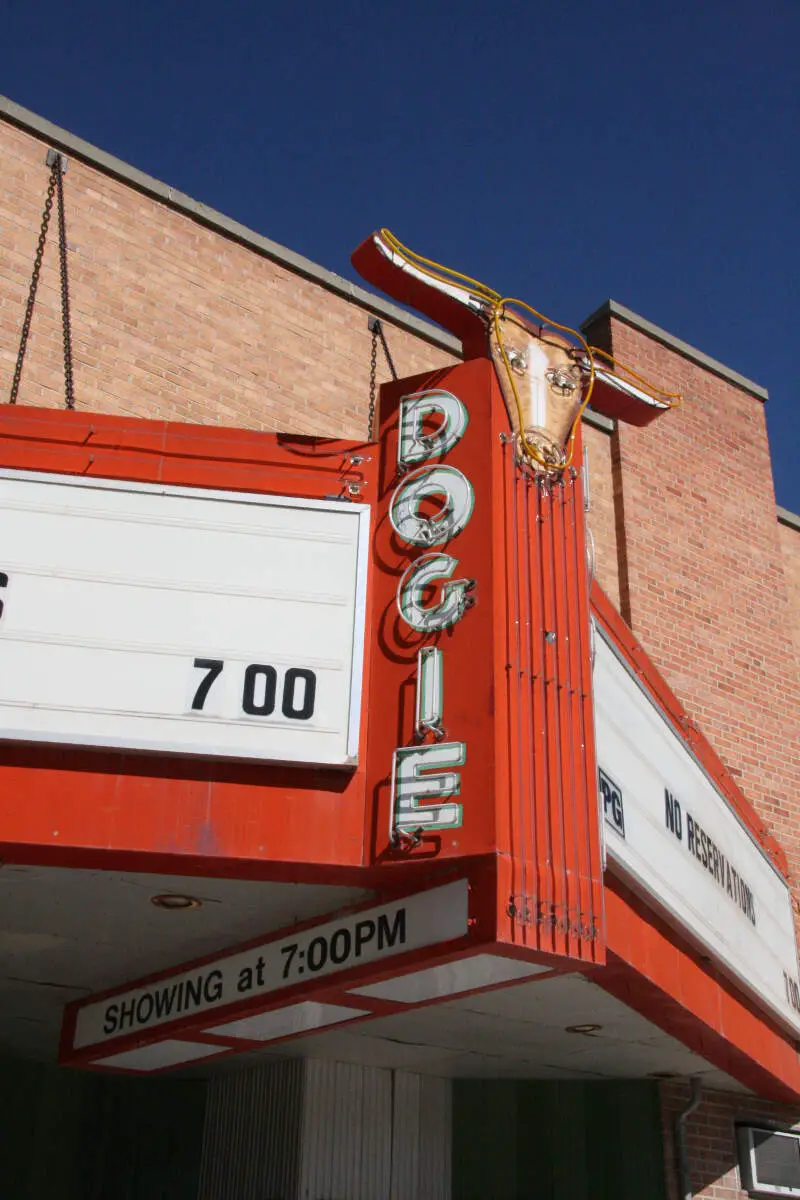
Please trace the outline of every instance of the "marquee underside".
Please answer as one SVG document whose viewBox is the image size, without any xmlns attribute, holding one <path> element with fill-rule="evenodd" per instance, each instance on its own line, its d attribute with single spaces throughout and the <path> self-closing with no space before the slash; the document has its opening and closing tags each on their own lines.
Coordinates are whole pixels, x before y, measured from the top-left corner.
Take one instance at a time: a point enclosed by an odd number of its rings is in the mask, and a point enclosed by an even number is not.
<svg viewBox="0 0 800 1200">
<path fill-rule="evenodd" d="M 329 1059 L 404 1070 L 446 1078 L 595 1079 L 664 1078 L 687 1075 L 700 1077 L 705 1087 L 748 1091 L 740 1084 L 581 975 L 568 974 L 511 986 L 446 1002 L 427 1008 L 304 1037 L 275 1047 L 234 1055 L 186 1072 L 200 1075 L 254 1066 L 269 1059 L 290 1056 Z M 592 1033 L 568 1032 L 569 1027 L 587 1024 L 601 1027 Z"/>
<path fill-rule="evenodd" d="M 0 868 L 0 948 L 4 967 L 0 979 L 0 1046 L 4 1052 L 55 1062 L 65 1003 L 126 982 L 146 970 L 168 969 L 179 960 L 227 949 L 232 943 L 368 899 L 371 894 L 360 889 L 69 869 L 8 864 Z M 735 1088 L 741 1085 L 584 977 L 571 974 L 533 980 L 331 1030 L 177 1069 L 206 1075 L 241 1068 L 272 1057 L 307 1056 L 406 1069 L 442 1077 L 479 1077 L 593 1079 L 699 1075 L 708 1087 Z M 188 892 L 204 901 L 198 910 L 163 912 L 150 903 L 151 895 Z M 569 1025 L 600 1025 L 591 1033 L 567 1032 Z"/>
<path fill-rule="evenodd" d="M 56 1061 L 65 1003 L 126 982 L 143 973 L 169 969 L 182 960 L 227 949 L 233 943 L 367 899 L 373 893 L 354 887 L 247 881 L 25 865 L 7 863 L 0 867 L 0 1051 L 46 1061 Z M 154 907 L 151 897 L 166 894 L 190 895 L 203 901 L 198 909 L 170 911 Z"/>
</svg>

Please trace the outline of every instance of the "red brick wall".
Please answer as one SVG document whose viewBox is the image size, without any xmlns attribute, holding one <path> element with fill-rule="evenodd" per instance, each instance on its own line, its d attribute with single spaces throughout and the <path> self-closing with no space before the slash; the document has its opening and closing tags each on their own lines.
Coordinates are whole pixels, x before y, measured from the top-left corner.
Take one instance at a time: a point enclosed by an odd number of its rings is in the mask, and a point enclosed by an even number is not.
<svg viewBox="0 0 800 1200">
<path fill-rule="evenodd" d="M 746 1094 L 717 1091 L 705 1091 L 700 1106 L 686 1121 L 686 1140 L 691 1187 L 694 1194 L 718 1200 L 745 1200 L 747 1193 L 741 1189 L 735 1134 L 735 1122 L 778 1123 L 787 1128 L 800 1123 L 800 1111 L 780 1107 Z M 668 1200 L 681 1200 L 676 1159 L 674 1128 L 675 1117 L 686 1107 L 690 1099 L 689 1083 L 670 1083 L 661 1084 L 662 1125 Z"/>
<path fill-rule="evenodd" d="M 800 530 L 778 523 L 778 533 L 783 555 L 783 567 L 786 580 L 790 622 L 794 641 L 797 667 L 800 668 Z"/>
<path fill-rule="evenodd" d="M 215 231 L 73 158 L 65 179 L 77 407 L 83 410 L 246 427 L 356 437 L 366 434 L 371 339 L 364 310 Z M 8 398 L 49 173 L 45 163 L 46 142 L 0 121 L 0 159 L 3 164 L 3 186 L 0 192 L 0 402 Z M 53 214 L 19 403 L 62 406 L 63 386 L 56 220 Z M 453 362 L 452 356 L 405 331 L 386 325 L 386 335 L 400 376 Z M 378 349 L 378 384 L 389 377 L 383 353 Z"/>
<path fill-rule="evenodd" d="M 624 526 L 617 525 L 620 566 L 620 609 L 647 650 L 767 824 L 774 829 L 786 849 L 794 881 L 800 880 L 800 761 L 795 750 L 800 718 L 800 692 L 781 538 L 777 521 L 763 403 L 749 394 L 619 320 L 612 321 L 614 354 L 654 381 L 685 394 L 685 404 L 643 430 L 620 425 L 611 450 L 617 461 L 618 516 L 624 512 Z"/>
<path fill-rule="evenodd" d="M 584 423 L 583 438 L 588 455 L 590 508 L 587 517 L 587 525 L 594 543 L 595 576 L 614 604 L 619 608 L 619 580 L 614 481 L 612 470 L 612 439 L 608 434 Z"/>
</svg>

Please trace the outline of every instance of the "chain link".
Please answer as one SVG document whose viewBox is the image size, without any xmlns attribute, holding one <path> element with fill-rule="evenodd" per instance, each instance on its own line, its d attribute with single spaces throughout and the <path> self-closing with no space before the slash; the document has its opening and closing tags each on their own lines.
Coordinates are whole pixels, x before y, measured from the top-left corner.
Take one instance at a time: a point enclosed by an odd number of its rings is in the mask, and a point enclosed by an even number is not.
<svg viewBox="0 0 800 1200">
<path fill-rule="evenodd" d="M 370 369 L 370 385 L 368 419 L 368 440 L 374 440 L 374 428 L 376 397 L 377 348 L 378 334 L 378 321 L 372 317 L 370 326 L 372 337 Z"/>
<path fill-rule="evenodd" d="M 23 366 L 35 303 L 47 234 L 53 205 L 53 199 L 56 187 L 57 167 L 55 163 L 52 169 L 42 217 L 41 228 L 36 251 L 26 310 L 21 333 L 20 343 L 9 400 L 9 404 L 16 404 L 20 385 Z"/>
<path fill-rule="evenodd" d="M 68 282 L 67 245 L 64 208 L 63 182 L 64 160 L 60 154 L 54 153 L 35 257 L 19 348 L 9 399 L 10 404 L 17 403 L 26 351 L 28 343 L 49 225 L 52 213 L 54 196 L 57 192 L 58 208 L 61 303 L 66 407 L 71 410 L 75 408 L 72 360 L 72 350 Z"/>
<path fill-rule="evenodd" d="M 377 332 L 380 339 L 393 381 L 397 381 L 398 375 L 389 348 L 385 335 L 382 322 L 377 321 Z"/>
<path fill-rule="evenodd" d="M 389 349 L 383 329 L 382 323 L 377 317 L 372 316 L 368 317 L 368 328 L 372 335 L 370 373 L 370 397 L 368 419 L 369 440 L 374 438 L 374 421 L 377 386 L 376 382 L 377 364 L 377 349 L 378 339 L 380 339 L 393 380 L 397 380 L 398 376 Z"/>
<path fill-rule="evenodd" d="M 73 378 L 69 288 L 68 281 L 67 240 L 66 234 L 63 183 L 63 162 L 61 155 L 57 155 L 53 170 L 55 174 L 58 199 L 60 277 L 64 363 L 65 395 L 66 407 L 71 410 L 75 409 Z"/>
</svg>

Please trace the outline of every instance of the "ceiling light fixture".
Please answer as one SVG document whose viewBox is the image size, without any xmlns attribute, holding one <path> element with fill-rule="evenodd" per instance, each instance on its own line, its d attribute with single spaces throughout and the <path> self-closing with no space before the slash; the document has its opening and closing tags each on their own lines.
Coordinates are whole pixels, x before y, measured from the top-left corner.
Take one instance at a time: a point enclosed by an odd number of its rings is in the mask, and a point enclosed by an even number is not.
<svg viewBox="0 0 800 1200">
<path fill-rule="evenodd" d="M 155 907 L 169 911 L 184 911 L 201 908 L 202 900 L 189 895 L 172 893 L 163 893 L 151 897 L 151 902 Z"/>
<path fill-rule="evenodd" d="M 565 1027 L 565 1032 L 577 1034 L 589 1035 L 597 1032 L 601 1030 L 602 1026 L 598 1024 L 585 1023 L 587 1024 L 578 1024 Z"/>
</svg>

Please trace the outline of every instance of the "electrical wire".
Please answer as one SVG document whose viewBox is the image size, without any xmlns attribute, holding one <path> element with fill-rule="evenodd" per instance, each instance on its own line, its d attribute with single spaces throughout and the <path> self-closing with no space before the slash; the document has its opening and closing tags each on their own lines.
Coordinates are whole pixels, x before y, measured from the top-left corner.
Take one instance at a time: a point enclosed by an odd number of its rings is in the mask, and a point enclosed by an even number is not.
<svg viewBox="0 0 800 1200">
<path fill-rule="evenodd" d="M 595 364 L 588 344 L 579 332 L 550 320 L 526 303 L 517 299 L 503 298 L 493 309 L 492 318 L 499 347 L 514 398 L 520 430 L 519 435 L 521 445 L 527 454 L 547 470 L 563 470 L 570 466 L 573 457 L 576 432 L 583 413 L 590 401 L 595 381 Z M 587 356 L 589 363 L 589 382 L 581 403 L 572 421 L 564 453 L 564 461 L 559 464 L 549 462 L 534 444 L 529 441 L 524 430 L 522 406 L 502 336 L 500 325 L 508 305 L 513 305 L 529 312 L 545 326 L 570 334 L 578 340 Z"/>
<path fill-rule="evenodd" d="M 402 244 L 388 229 L 383 228 L 378 232 L 381 239 L 396 253 L 407 262 L 431 278 L 446 284 L 455 281 L 469 285 L 472 291 L 481 298 L 491 303 L 495 303 L 501 301 L 501 294 L 472 278 L 418 254 Z"/>
<path fill-rule="evenodd" d="M 621 371 L 637 381 L 642 387 L 645 392 L 655 399 L 659 399 L 668 408 L 673 408 L 681 406 L 683 402 L 683 394 L 678 392 L 671 392 L 658 388 L 611 354 L 597 347 L 589 345 L 588 350 L 592 356 L 597 355 L 611 363 L 614 368 Z M 674 403 L 667 403 L 670 399 Z"/>
</svg>

